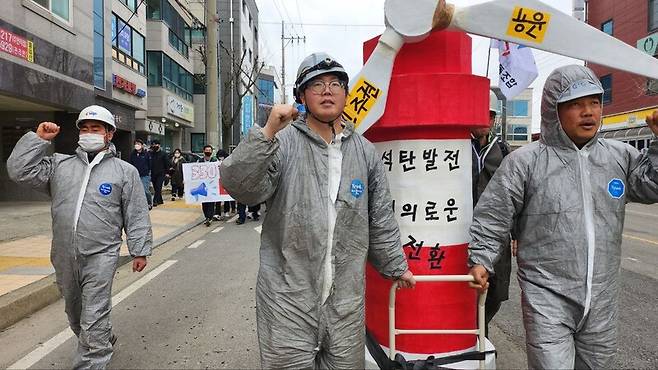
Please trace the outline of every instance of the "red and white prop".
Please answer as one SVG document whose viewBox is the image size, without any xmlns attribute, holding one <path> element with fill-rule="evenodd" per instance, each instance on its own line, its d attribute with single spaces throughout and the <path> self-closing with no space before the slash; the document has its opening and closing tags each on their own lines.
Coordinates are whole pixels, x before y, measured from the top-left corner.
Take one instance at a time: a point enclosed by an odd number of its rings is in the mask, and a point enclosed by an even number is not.
<svg viewBox="0 0 658 370">
<path fill-rule="evenodd" d="M 406 255 L 412 272 L 416 275 L 460 275 L 468 273 L 467 261 L 468 231 L 472 217 L 470 128 L 488 125 L 489 79 L 471 74 L 471 39 L 464 32 L 433 32 L 422 42 L 405 44 L 395 60 L 384 115 L 364 134 L 377 147 L 386 170 Z M 407 329 L 476 329 L 476 292 L 465 283 L 420 284 L 413 290 L 398 291 L 396 315 L 397 327 Z M 408 359 L 421 358 L 476 349 L 475 335 L 454 335 L 401 335 L 396 340 L 396 350 Z M 388 292 L 391 282 L 380 277 L 372 267 L 368 266 L 366 276 L 366 324 L 376 339 L 388 353 Z M 374 39 L 365 43 L 364 53 L 367 57 L 373 50 L 378 40 Z M 363 96 L 349 96 L 348 105 L 362 100 Z"/>
</svg>

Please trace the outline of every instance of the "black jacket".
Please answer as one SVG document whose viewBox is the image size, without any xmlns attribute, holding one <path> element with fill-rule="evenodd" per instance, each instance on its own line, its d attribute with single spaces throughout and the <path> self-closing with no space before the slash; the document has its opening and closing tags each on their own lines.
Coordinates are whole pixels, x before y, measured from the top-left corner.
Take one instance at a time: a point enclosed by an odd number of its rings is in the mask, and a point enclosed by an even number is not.
<svg viewBox="0 0 658 370">
<path fill-rule="evenodd" d="M 150 176 L 151 170 L 151 158 L 150 154 L 147 150 L 143 150 L 140 152 L 133 150 L 130 155 L 129 161 L 133 166 L 137 168 L 140 177 Z"/>
<path fill-rule="evenodd" d="M 169 168 L 169 161 L 165 152 L 161 149 L 157 151 L 150 151 L 151 159 L 151 175 L 153 176 L 164 175 Z"/>
</svg>

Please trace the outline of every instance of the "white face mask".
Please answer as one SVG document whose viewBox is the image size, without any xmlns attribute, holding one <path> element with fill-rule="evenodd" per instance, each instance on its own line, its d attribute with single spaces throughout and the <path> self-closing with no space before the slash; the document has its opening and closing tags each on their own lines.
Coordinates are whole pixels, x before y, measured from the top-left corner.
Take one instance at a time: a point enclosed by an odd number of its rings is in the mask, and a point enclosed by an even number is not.
<svg viewBox="0 0 658 370">
<path fill-rule="evenodd" d="M 102 150 L 106 146 L 105 139 L 104 135 L 94 134 L 80 134 L 78 143 L 81 148 L 86 152 L 96 152 Z"/>
</svg>

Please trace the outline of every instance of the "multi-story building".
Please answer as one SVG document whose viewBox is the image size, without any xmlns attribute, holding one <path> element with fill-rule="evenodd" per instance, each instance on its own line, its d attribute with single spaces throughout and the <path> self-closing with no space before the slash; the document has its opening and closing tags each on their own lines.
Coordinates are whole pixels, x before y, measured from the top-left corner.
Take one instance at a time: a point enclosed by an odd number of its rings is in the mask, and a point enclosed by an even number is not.
<svg viewBox="0 0 658 370">
<path fill-rule="evenodd" d="M 3 9 L 0 15 L 0 200 L 26 200 L 43 199 L 45 196 L 16 185 L 7 178 L 6 161 L 19 138 L 27 131 L 35 129 L 40 121 L 52 121 L 60 125 L 62 131 L 54 141 L 53 149 L 59 152 L 72 153 L 76 147 L 78 133 L 75 124 L 78 112 L 83 108 L 94 103 L 94 46 L 93 25 L 94 1 L 56 0 L 15 0 L 3 2 Z"/>
<path fill-rule="evenodd" d="M 219 31 L 220 46 L 219 50 L 220 62 L 222 114 L 221 120 L 223 124 L 222 135 L 223 147 L 228 148 L 233 148 L 239 143 L 243 126 L 243 117 L 254 117 L 256 105 L 253 103 L 255 94 L 258 74 L 263 65 L 258 54 L 258 10 L 255 0 L 228 0 L 226 1 L 218 1 L 218 11 L 220 20 Z M 242 107 L 243 102 L 251 106 L 245 107 L 247 111 Z"/>
<path fill-rule="evenodd" d="M 648 78 L 602 66 L 589 63 L 587 64 L 598 76 L 604 88 L 603 103 L 603 119 L 601 136 L 620 140 L 628 143 L 639 149 L 645 148 L 652 137 L 652 133 L 646 125 L 645 116 L 658 108 L 658 80 L 652 80 Z M 657 56 L 658 38 L 658 1 L 654 0 L 587 0 L 586 19 L 588 24 L 653 56 Z"/>
<path fill-rule="evenodd" d="M 273 106 L 278 100 L 278 95 L 277 91 L 280 84 L 277 81 L 277 75 L 275 67 L 271 66 L 268 66 L 263 68 L 259 74 L 257 82 L 256 95 L 257 99 L 256 124 L 262 127 L 264 127 L 270 112 Z"/>
<path fill-rule="evenodd" d="M 506 127 L 506 140 L 512 148 L 517 148 L 531 142 L 532 112 L 532 106 L 533 88 L 527 88 L 512 100 L 506 101 L 505 109 L 498 109 L 503 113 L 497 115 L 495 128 L 497 136 L 502 136 L 502 127 L 503 115 L 505 115 Z M 499 100 L 499 105 L 502 106 L 502 101 Z"/>
<path fill-rule="evenodd" d="M 164 124 L 164 135 L 150 135 L 154 138 L 160 139 L 166 151 L 172 151 L 177 148 L 189 147 L 189 138 L 185 131 L 195 126 L 195 113 L 193 97 L 193 65 L 191 45 L 191 36 L 193 27 L 198 27 L 195 23 L 195 19 L 183 3 L 175 0 L 149 0 L 146 15 L 146 55 L 148 106 L 146 118 L 147 123 L 158 122 Z"/>
<path fill-rule="evenodd" d="M 144 119 L 147 107 L 147 88 L 145 58 L 146 4 L 139 5 L 139 0 L 93 0 L 93 31 L 93 36 L 95 103 L 109 109 L 114 115 L 117 128 L 113 141 L 121 158 L 125 160 L 129 158 L 136 131 L 145 131 Z M 155 132 L 162 127 L 158 126 L 154 127 Z"/>
</svg>

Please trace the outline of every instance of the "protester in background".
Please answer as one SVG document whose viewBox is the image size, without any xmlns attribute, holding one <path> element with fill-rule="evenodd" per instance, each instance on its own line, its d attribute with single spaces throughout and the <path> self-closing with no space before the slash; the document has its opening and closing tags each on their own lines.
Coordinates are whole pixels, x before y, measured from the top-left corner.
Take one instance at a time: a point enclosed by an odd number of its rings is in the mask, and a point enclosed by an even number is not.
<svg viewBox="0 0 658 370">
<path fill-rule="evenodd" d="M 236 213 L 236 201 L 224 201 L 224 202 L 217 202 L 216 206 L 215 219 L 222 219 L 226 220 L 230 217 L 230 213 Z M 220 164 L 228 155 L 226 151 L 220 148 L 217 152 L 216 156 Z M 223 203 L 223 211 L 222 208 L 222 203 Z"/>
<path fill-rule="evenodd" d="M 183 169 L 183 165 L 186 161 L 182 154 L 181 149 L 174 149 L 173 155 L 170 166 L 168 176 L 169 174 L 172 188 L 172 194 L 171 200 L 175 201 L 177 197 L 182 199 L 184 196 Z"/>
<path fill-rule="evenodd" d="M 163 204 L 162 192 L 162 188 L 166 173 L 169 167 L 169 162 L 166 154 L 160 147 L 160 142 L 157 140 L 153 140 L 151 146 L 151 178 L 154 188 L 153 207 Z"/>
<path fill-rule="evenodd" d="M 150 174 L 151 170 L 151 159 L 150 154 L 144 147 L 144 142 L 140 139 L 136 139 L 134 143 L 134 149 L 131 153 L 129 161 L 131 164 L 137 168 L 146 198 L 149 210 L 152 210 L 152 195 L 150 190 L 151 182 L 151 178 Z"/>
<path fill-rule="evenodd" d="M 110 320 L 112 284 L 119 261 L 119 253 L 124 232 L 129 253 L 133 257 L 132 270 L 141 272 L 145 267 L 152 248 L 152 235 L 150 219 L 138 169 L 116 157 L 116 147 L 111 143 L 116 127 L 113 115 L 104 107 L 93 105 L 82 110 L 76 122 L 79 132 L 78 146 L 74 154 L 68 155 L 57 153 L 47 157 L 52 141 L 60 132 L 60 126 L 51 122 L 41 122 L 35 132 L 28 132 L 18 141 L 7 161 L 8 176 L 14 181 L 49 195 L 52 200 L 52 238 L 51 261 L 55 271 L 56 283 L 63 297 L 70 328 L 77 337 L 77 348 L 72 369 L 105 369 L 111 360 L 117 338 L 113 332 Z"/>
<path fill-rule="evenodd" d="M 215 212 L 215 202 L 202 202 L 202 208 L 204 215 L 205 219 L 204 224 L 209 227 L 212 221 L 213 221 L 213 217 Z M 217 162 L 217 158 L 212 155 L 213 151 L 213 147 L 210 145 L 205 145 L 203 149 L 203 157 L 196 162 Z"/>
<path fill-rule="evenodd" d="M 492 177 L 510 151 L 509 145 L 495 134 L 493 129 L 498 108 L 498 100 L 495 94 L 490 91 L 490 100 L 489 123 L 487 127 L 476 128 L 471 131 L 472 161 L 472 180 L 473 202 L 474 207 Z M 487 294 L 485 306 L 485 334 L 488 338 L 488 331 L 489 323 L 500 308 L 502 303 L 509 299 L 509 289 L 511 270 L 511 261 L 512 253 L 510 243 L 503 248 L 500 258 L 494 266 L 495 274 L 489 277 L 489 288 Z"/>
</svg>

